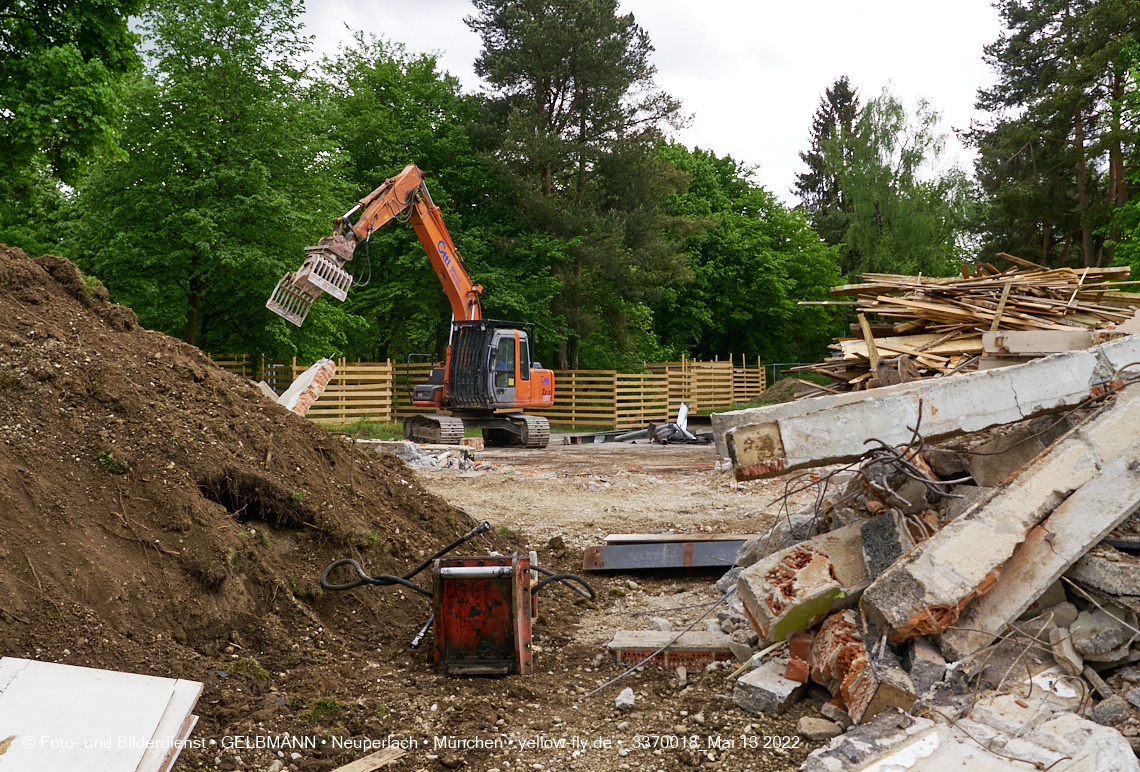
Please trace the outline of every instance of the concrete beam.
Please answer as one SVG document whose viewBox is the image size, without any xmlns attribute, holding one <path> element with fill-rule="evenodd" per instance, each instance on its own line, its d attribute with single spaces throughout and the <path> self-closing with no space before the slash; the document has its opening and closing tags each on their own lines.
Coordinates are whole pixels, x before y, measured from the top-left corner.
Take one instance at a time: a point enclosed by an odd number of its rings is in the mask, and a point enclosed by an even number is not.
<svg viewBox="0 0 1140 772">
<path fill-rule="evenodd" d="M 1076 491 L 1106 470 L 1115 459 L 1129 453 L 1114 469 L 1112 480 L 1128 481 L 1140 431 L 1140 385 L 1131 385 L 1014 476 L 993 490 L 972 508 L 931 537 L 922 547 L 902 557 L 878 577 L 863 594 L 863 612 L 896 643 L 920 635 L 941 633 L 955 623 L 964 607 L 994 587 L 1005 564 L 1028 533 Z M 1112 497 L 1100 486 L 1093 486 L 1062 513 L 1066 522 L 1096 517 L 1087 508 Z M 1024 607 L 1001 619 L 1015 619 L 1060 572 L 1051 578 L 1027 588 Z M 1074 524 L 1074 533 L 1091 535 L 1100 531 L 1099 524 L 1083 532 Z M 1124 505 L 1114 505 L 1119 512 Z M 1039 536 L 1046 541 L 1046 531 Z"/>
<path fill-rule="evenodd" d="M 945 653 L 956 660 L 983 648 L 1005 630 L 1006 623 L 1015 620 L 1072 565 L 1140 507 L 1140 439 L 1127 447 L 1123 453 L 1103 467 L 1102 471 L 1075 491 L 1039 525 L 1034 526 L 1005 563 L 992 591 L 968 603 L 957 624 L 942 634 L 942 646 Z"/>
<path fill-rule="evenodd" d="M 1005 356 L 1042 356 L 1054 353 L 1088 349 L 1095 345 L 1121 338 L 1129 333 L 1112 330 L 1099 330 L 1063 330 L 1003 331 L 983 332 L 982 343 L 984 353 L 988 355 Z"/>
<path fill-rule="evenodd" d="M 905 427 L 916 425 L 920 400 L 923 405 L 921 431 L 927 442 L 1010 423 L 1075 406 L 1087 398 L 1094 387 L 1109 380 L 1119 366 L 1140 360 L 1140 336 L 1128 336 L 1084 351 L 1057 354 L 1020 365 L 994 370 L 896 385 L 867 391 L 824 396 L 798 402 L 712 415 L 717 448 L 731 457 L 737 479 L 752 479 L 778 475 L 794 469 L 855 460 L 867 449 L 866 440 L 873 437 L 895 446 L 909 440 L 912 433 Z"/>
</svg>

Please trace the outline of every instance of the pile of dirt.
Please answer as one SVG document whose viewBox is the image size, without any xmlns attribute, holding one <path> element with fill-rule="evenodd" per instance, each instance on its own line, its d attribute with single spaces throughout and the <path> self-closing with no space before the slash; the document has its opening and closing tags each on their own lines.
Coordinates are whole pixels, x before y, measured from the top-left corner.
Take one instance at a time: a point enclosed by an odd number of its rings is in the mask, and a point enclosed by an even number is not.
<svg viewBox="0 0 1140 772">
<path fill-rule="evenodd" d="M 0 566 L 0 654 L 194 679 L 210 669 L 202 658 L 279 654 L 274 666 L 282 669 L 339 632 L 331 622 L 347 605 L 324 596 L 317 581 L 323 567 L 339 557 L 354 556 L 372 573 L 400 573 L 471 527 L 471 521 L 423 489 L 397 458 L 362 451 L 264 398 L 254 385 L 217 367 L 197 349 L 165 335 L 140 328 L 131 310 L 108 302 L 105 288 L 89 286 L 72 262 L 52 255 L 34 259 L 0 244 Z M 426 616 L 422 602 L 413 604 L 397 592 L 361 593 L 342 634 L 377 645 L 417 630 Z"/>
</svg>

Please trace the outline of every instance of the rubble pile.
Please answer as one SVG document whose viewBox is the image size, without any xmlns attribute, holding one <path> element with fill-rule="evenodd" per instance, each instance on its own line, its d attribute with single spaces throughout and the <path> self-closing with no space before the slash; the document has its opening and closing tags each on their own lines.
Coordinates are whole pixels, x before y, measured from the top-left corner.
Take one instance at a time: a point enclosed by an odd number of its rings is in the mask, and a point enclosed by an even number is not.
<svg viewBox="0 0 1140 772">
<path fill-rule="evenodd" d="M 783 712 L 810 690 L 825 689 L 820 714 L 800 730 L 821 733 L 824 718 L 835 723 L 835 739 L 810 755 L 803 769 L 815 772 L 897 767 L 917 772 L 950 768 L 1140 770 L 1140 687 L 1140 567 L 1140 336 L 1125 336 L 1088 349 L 1056 354 L 1030 363 L 948 379 L 940 386 L 903 384 L 867 394 L 820 398 L 713 417 L 718 441 L 728 448 L 738 480 L 774 476 L 792 468 L 848 463 L 788 479 L 817 493 L 811 505 L 782 515 L 768 531 L 743 545 L 723 590 L 736 593 L 729 607 L 746 620 L 756 647 L 774 654 L 738 680 L 732 699 L 747 712 Z M 839 433 L 863 432 L 863 450 L 857 457 L 843 448 Z M 1006 410 L 1006 392 L 1016 407 Z"/>
<path fill-rule="evenodd" d="M 944 278 L 879 274 L 864 274 L 864 283 L 833 287 L 830 294 L 837 297 L 855 296 L 861 323 L 850 325 L 854 338 L 838 339 L 831 347 L 837 354 L 820 363 L 791 369 L 824 375 L 833 381 L 830 387 L 817 387 L 815 393 L 862 390 L 1016 363 L 1030 356 L 1090 346 L 1110 339 L 1113 327 L 1131 318 L 1140 304 L 1140 295 L 1121 291 L 1116 285 L 1129 278 L 1129 267 L 1070 269 L 1048 269 L 1003 253 L 1001 257 L 1021 266 L 1002 271 L 985 262 L 972 269 L 963 264 L 961 277 Z M 1052 338 L 1063 347 L 1041 349 L 1039 331 L 1064 333 Z M 879 321 L 868 321 L 871 314 Z"/>
</svg>

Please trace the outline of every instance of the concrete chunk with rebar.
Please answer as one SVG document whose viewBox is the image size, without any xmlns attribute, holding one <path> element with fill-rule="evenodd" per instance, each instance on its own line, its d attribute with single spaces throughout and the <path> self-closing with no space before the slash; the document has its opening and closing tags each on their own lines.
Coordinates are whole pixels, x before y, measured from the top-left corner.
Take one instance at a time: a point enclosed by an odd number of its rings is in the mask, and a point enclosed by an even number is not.
<svg viewBox="0 0 1140 772">
<path fill-rule="evenodd" d="M 911 427 L 918 426 L 927 442 L 1072 408 L 1089 398 L 1091 392 L 1111 380 L 1120 368 L 1140 361 L 1140 336 L 1129 336 L 1084 350 L 1056 354 L 1021 365 L 951 377 L 932 379 L 865 391 L 820 397 L 803 401 L 713 415 L 714 437 L 731 458 L 737 480 L 769 477 L 800 468 L 857 460 L 867 449 L 871 437 L 893 446 L 912 439 Z"/>
<path fill-rule="evenodd" d="M 1140 459 L 1133 458 L 1140 446 L 1140 385 L 1130 386 L 1025 467 L 928 540 L 922 548 L 902 557 L 876 579 L 863 594 L 863 611 L 895 643 L 920 635 L 941 633 L 957 622 L 960 614 L 972 601 L 985 595 L 999 580 L 1003 567 L 1034 528 L 1056 511 L 1060 518 L 1054 526 L 1065 537 L 1063 542 L 1044 531 L 1036 537 L 1043 543 L 1026 546 L 1043 558 L 1059 547 L 1066 556 L 1051 557 L 1041 577 L 1021 579 L 1001 594 L 1011 599 L 1002 604 L 996 595 L 984 605 L 999 608 L 986 616 L 985 634 L 1001 631 L 995 626 L 1014 620 L 1073 561 L 1129 512 L 1129 504 L 1113 500 L 1100 485 L 1085 486 L 1103 473 L 1107 487 L 1125 485 L 1128 500 L 1136 483 L 1129 476 L 1140 476 Z M 973 651 L 976 643 L 954 644 Z M 1104 503 L 1104 513 L 1094 511 Z M 1074 501 L 1059 508 L 1071 496 Z M 980 620 L 972 615 L 972 627 Z"/>
</svg>

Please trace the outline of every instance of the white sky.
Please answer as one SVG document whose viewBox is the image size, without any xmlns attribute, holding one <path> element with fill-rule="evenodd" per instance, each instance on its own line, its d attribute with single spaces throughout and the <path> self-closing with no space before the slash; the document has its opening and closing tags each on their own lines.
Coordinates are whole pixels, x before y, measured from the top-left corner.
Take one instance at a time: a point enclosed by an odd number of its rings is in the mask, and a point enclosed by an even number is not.
<svg viewBox="0 0 1140 772">
<path fill-rule="evenodd" d="M 675 0 L 620 0 L 619 12 L 632 12 L 653 43 L 658 85 L 680 101 L 692 120 L 676 139 L 757 167 L 756 179 L 788 204 L 797 202 L 790 191 L 795 173 L 805 171 L 797 153 L 807 148 L 812 116 L 825 89 L 845 73 L 865 102 L 887 85 L 912 111 L 918 98 L 926 98 L 943 116 L 942 130 L 965 129 L 977 114 L 973 107 L 977 87 L 992 84 L 994 76 L 982 60 L 982 47 L 998 37 L 1001 21 L 988 0 L 952 0 L 935 4 L 913 0 L 815 0 L 808 2 L 725 0 L 682 2 Z M 481 42 L 462 20 L 475 11 L 469 0 L 367 0 L 309 0 L 304 22 L 317 54 L 335 54 L 337 46 L 350 38 L 345 25 L 403 44 L 411 53 L 432 52 L 439 55 L 441 68 L 458 77 L 469 91 L 481 87 L 472 67 Z M 945 159 L 971 170 L 972 156 L 951 134 Z"/>
</svg>

